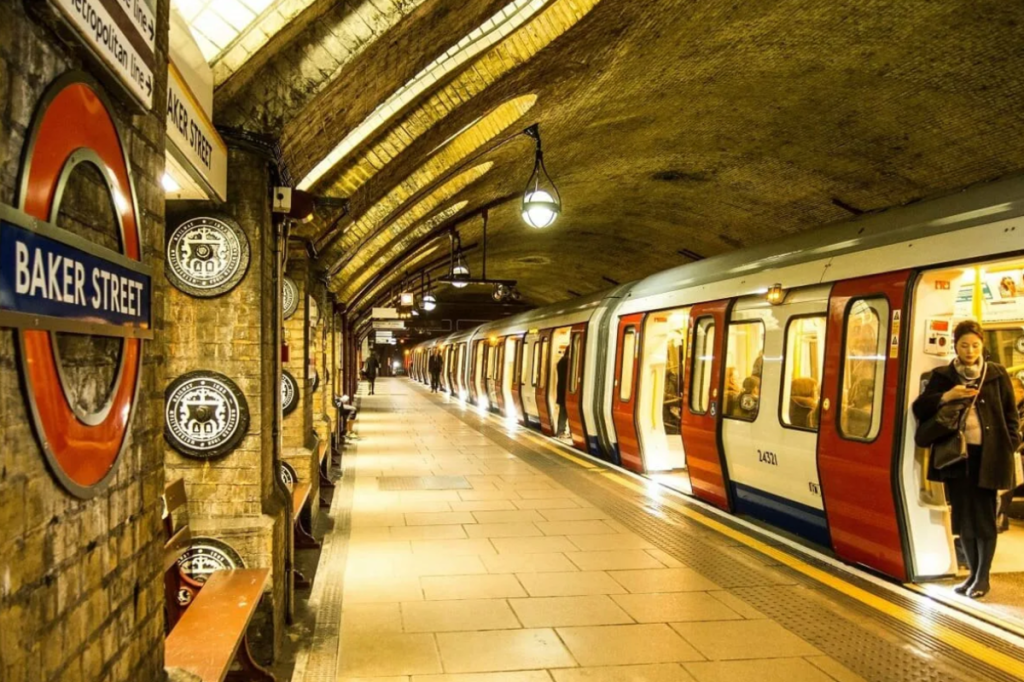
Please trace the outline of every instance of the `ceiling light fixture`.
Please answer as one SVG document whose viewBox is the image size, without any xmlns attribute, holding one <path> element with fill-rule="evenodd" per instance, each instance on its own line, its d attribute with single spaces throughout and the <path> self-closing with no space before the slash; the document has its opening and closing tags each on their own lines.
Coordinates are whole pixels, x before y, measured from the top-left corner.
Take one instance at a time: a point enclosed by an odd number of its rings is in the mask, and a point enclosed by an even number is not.
<svg viewBox="0 0 1024 682">
<path fill-rule="evenodd" d="M 522 132 L 536 141 L 535 160 L 533 171 L 527 183 L 522 202 L 522 217 L 529 226 L 538 229 L 546 228 L 555 222 L 561 211 L 561 202 L 560 195 L 544 164 L 542 147 L 538 124 L 533 124 Z"/>
</svg>

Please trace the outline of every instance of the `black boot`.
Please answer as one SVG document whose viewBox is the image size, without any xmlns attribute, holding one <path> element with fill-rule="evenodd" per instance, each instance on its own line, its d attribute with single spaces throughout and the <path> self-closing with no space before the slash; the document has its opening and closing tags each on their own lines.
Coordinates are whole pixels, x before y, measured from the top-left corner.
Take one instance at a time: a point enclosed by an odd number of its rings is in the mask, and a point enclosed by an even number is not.
<svg viewBox="0 0 1024 682">
<path fill-rule="evenodd" d="M 975 578 L 966 595 L 973 599 L 977 599 L 985 596 L 990 591 L 990 572 L 996 550 L 997 538 L 992 536 L 992 538 L 978 539 L 976 541 L 978 556 L 978 567 Z"/>
<path fill-rule="evenodd" d="M 977 539 L 970 537 L 960 536 L 960 543 L 967 561 L 969 573 L 965 581 L 953 588 L 956 593 L 961 594 L 966 594 L 975 580 L 979 564 Z"/>
</svg>

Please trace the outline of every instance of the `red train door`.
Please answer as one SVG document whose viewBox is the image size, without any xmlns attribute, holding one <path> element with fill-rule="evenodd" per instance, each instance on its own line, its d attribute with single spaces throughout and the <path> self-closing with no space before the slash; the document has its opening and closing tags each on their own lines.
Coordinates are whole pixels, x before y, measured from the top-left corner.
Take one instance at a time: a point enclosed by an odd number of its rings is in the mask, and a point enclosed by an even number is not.
<svg viewBox="0 0 1024 682">
<path fill-rule="evenodd" d="M 623 467 L 638 473 L 644 473 L 644 468 L 635 421 L 636 388 L 643 313 L 638 313 L 620 317 L 616 355 L 613 406 L 613 421 L 616 433 L 620 462 Z"/>
<path fill-rule="evenodd" d="M 512 368 L 512 376 L 507 379 L 511 382 L 511 393 L 513 401 L 513 405 L 517 412 L 517 421 L 521 424 L 525 423 L 525 411 L 522 400 L 522 367 L 524 359 L 524 355 L 525 337 L 521 336 L 515 339 L 514 348 L 514 360 Z"/>
<path fill-rule="evenodd" d="M 552 329 L 547 329 L 540 332 L 537 342 L 541 345 L 539 360 L 540 365 L 535 390 L 536 401 L 542 433 L 550 436 L 554 434 L 548 403 L 548 379 L 550 362 Z"/>
<path fill-rule="evenodd" d="M 505 336 L 498 339 L 495 349 L 496 357 L 495 361 L 494 376 L 495 405 L 498 411 L 501 415 L 505 415 L 505 410 L 503 390 L 503 385 L 505 380 L 504 371 L 506 343 Z"/>
<path fill-rule="evenodd" d="M 690 314 L 690 365 L 683 398 L 685 406 L 682 412 L 682 435 L 693 493 L 697 497 L 730 512 L 731 506 L 723 461 L 720 438 L 723 374 L 727 340 L 726 325 L 732 300 L 722 300 L 692 306 Z"/>
<path fill-rule="evenodd" d="M 583 419 L 582 400 L 584 376 L 584 355 L 587 323 L 575 324 L 570 331 L 569 351 L 570 355 L 566 389 L 567 416 L 574 447 L 587 453 L 585 425 Z"/>
<path fill-rule="evenodd" d="M 840 282 L 833 287 L 830 298 L 817 460 L 826 514 L 835 554 L 848 561 L 862 564 L 903 581 L 907 577 L 893 483 L 894 443 L 898 419 L 899 354 L 905 335 L 901 334 L 901 320 L 910 271 L 902 271 Z"/>
</svg>

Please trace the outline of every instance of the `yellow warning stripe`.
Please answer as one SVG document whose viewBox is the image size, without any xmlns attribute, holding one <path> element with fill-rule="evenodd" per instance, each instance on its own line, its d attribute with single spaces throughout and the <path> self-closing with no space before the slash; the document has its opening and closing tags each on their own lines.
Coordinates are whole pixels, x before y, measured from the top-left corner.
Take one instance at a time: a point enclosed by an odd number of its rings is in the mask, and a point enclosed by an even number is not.
<svg viewBox="0 0 1024 682">
<path fill-rule="evenodd" d="M 930 619 L 927 614 L 919 614 L 852 584 L 841 578 L 807 563 L 792 555 L 670 499 L 662 499 L 659 503 L 701 524 L 789 567 L 814 580 L 840 592 L 882 613 L 922 631 L 949 646 L 961 651 L 995 668 L 1024 679 L 1024 662 L 989 647 Z M 540 437 L 526 430 L 519 432 L 525 435 L 533 442 L 562 457 L 588 469 L 600 468 L 607 479 L 634 491 L 647 495 L 648 491 L 627 476 L 607 467 L 601 467 L 559 449 Z"/>
</svg>

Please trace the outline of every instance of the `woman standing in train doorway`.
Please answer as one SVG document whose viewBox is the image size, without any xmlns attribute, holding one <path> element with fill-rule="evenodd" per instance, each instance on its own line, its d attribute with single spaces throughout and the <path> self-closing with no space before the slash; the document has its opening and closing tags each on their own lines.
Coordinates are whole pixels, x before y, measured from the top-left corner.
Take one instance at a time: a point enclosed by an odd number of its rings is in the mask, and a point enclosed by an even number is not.
<svg viewBox="0 0 1024 682">
<path fill-rule="evenodd" d="M 953 589 L 976 600 L 990 591 L 990 572 L 996 548 L 997 530 L 997 490 L 1011 488 L 1015 480 L 1013 457 L 1019 443 L 1019 424 L 1013 389 L 1007 372 L 1003 367 L 984 358 L 983 328 L 977 321 L 967 320 L 958 324 L 954 331 L 955 358 L 950 364 L 935 369 L 924 391 L 913 404 L 913 411 L 920 425 L 935 416 L 942 405 L 960 401 L 968 411 L 962 426 L 967 445 L 967 458 L 940 470 L 929 460 L 928 480 L 944 481 L 952 512 L 952 532 L 959 535 L 968 561 L 970 573 L 966 581 Z"/>
</svg>

